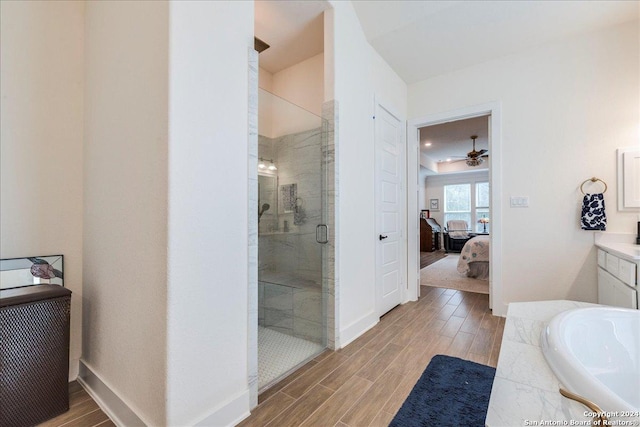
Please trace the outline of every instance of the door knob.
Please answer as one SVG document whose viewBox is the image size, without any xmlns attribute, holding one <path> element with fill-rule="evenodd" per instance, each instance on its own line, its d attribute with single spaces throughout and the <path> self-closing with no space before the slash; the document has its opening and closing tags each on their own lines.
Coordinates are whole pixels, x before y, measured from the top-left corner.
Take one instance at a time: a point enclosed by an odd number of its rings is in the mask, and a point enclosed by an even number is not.
<svg viewBox="0 0 640 427">
<path fill-rule="evenodd" d="M 383 240 L 389 237 L 386 235 L 384 235 L 380 234 L 379 236 L 379 240 Z"/>
</svg>

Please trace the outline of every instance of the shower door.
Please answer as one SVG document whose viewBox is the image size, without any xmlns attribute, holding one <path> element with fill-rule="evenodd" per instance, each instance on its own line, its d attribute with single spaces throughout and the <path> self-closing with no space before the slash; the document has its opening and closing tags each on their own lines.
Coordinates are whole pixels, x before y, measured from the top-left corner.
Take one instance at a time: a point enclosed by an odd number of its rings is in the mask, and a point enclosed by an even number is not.
<svg viewBox="0 0 640 427">
<path fill-rule="evenodd" d="M 328 240 L 323 222 L 326 214 L 326 174 L 322 155 L 326 128 L 321 118 L 287 101 L 261 89 L 259 93 L 258 181 L 259 185 L 258 215 L 259 221 L 258 263 L 259 387 L 263 388 L 316 355 L 326 347 L 325 295 L 323 285 L 322 244 Z"/>
</svg>

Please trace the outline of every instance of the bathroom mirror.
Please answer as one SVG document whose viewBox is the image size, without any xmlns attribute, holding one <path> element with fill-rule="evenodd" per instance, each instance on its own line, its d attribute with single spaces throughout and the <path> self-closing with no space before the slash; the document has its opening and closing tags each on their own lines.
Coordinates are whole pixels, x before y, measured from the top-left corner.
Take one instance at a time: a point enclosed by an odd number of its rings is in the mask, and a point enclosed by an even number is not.
<svg viewBox="0 0 640 427">
<path fill-rule="evenodd" d="M 37 285 L 40 284 L 52 284 L 64 286 L 63 275 L 63 255 L 50 255 L 46 256 L 39 256 L 20 258 L 0 259 L 0 289 L 6 289 Z"/>
<path fill-rule="evenodd" d="M 617 186 L 618 192 L 617 196 L 618 202 L 618 210 L 623 211 L 637 211 L 640 207 L 640 146 L 633 147 L 617 148 Z"/>
<path fill-rule="evenodd" d="M 258 174 L 258 213 L 259 231 L 262 232 L 274 231 L 277 223 L 278 200 L 277 199 L 277 176 L 273 175 L 266 175 Z"/>
</svg>

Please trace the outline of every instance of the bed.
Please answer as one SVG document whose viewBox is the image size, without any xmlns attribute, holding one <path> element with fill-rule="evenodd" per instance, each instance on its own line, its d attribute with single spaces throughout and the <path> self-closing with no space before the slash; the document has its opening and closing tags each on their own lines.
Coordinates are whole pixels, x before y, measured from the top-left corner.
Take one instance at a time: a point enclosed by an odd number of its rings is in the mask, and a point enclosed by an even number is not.
<svg viewBox="0 0 640 427">
<path fill-rule="evenodd" d="M 490 239 L 488 235 L 483 235 L 474 237 L 466 242 L 461 252 L 457 267 L 458 272 L 472 278 L 484 280 L 488 280 L 489 276 L 489 265 Z"/>
</svg>

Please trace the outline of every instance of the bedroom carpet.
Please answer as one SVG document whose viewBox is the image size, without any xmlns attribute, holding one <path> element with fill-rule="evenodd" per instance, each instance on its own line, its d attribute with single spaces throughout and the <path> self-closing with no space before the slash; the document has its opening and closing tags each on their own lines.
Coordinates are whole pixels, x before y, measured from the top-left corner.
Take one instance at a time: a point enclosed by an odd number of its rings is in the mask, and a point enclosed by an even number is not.
<svg viewBox="0 0 640 427">
<path fill-rule="evenodd" d="M 489 293 L 489 282 L 486 280 L 481 280 L 467 277 L 457 272 L 458 254 L 448 254 L 448 256 L 420 270 L 420 283 L 421 285 L 452 289 L 487 294 Z"/>
</svg>

